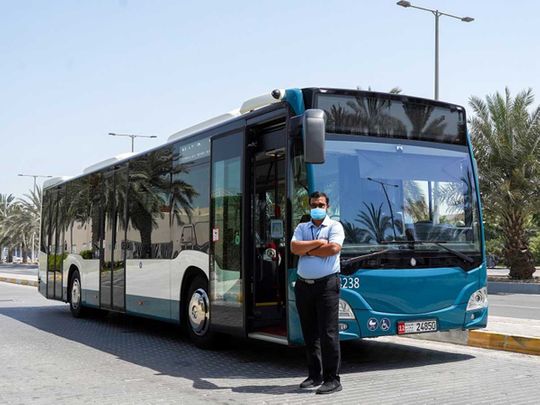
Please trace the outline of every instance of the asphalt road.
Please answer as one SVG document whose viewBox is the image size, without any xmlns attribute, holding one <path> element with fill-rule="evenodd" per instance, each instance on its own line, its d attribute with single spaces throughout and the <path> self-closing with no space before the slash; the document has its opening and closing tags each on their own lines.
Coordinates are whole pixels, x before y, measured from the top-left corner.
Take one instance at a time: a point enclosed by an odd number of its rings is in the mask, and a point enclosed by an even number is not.
<svg viewBox="0 0 540 405">
<path fill-rule="evenodd" d="M 530 294 L 490 294 L 488 298 L 489 308 L 489 314 L 497 316 L 540 320 L 540 295 Z"/>
<path fill-rule="evenodd" d="M 186 340 L 174 326 L 120 315 L 96 315 L 83 319 L 72 319 L 66 304 L 45 300 L 31 287 L 0 283 L 0 403 L 67 404 L 111 404 L 126 403 L 217 404 L 346 403 L 408 404 L 427 403 L 460 404 L 464 403 L 491 404 L 497 403 L 530 404 L 537 403 L 540 357 L 401 338 L 381 338 L 343 344 L 341 374 L 344 390 L 329 397 L 298 389 L 298 384 L 305 376 L 303 350 L 260 342 L 233 339 L 222 350 L 206 351 L 198 349 Z"/>
<path fill-rule="evenodd" d="M 38 266 L 36 265 L 9 264 L 4 263 L 0 263 L 0 273 L 12 274 L 31 275 L 38 275 Z"/>
</svg>

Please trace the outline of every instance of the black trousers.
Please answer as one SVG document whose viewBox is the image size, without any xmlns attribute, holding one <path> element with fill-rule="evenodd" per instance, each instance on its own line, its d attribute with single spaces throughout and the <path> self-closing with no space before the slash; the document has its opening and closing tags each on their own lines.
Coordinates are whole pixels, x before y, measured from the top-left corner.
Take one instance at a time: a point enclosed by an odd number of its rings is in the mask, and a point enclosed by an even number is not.
<svg viewBox="0 0 540 405">
<path fill-rule="evenodd" d="M 339 332 L 338 328 L 339 306 L 340 278 L 336 275 L 311 284 L 298 280 L 295 285 L 296 303 L 300 319 L 306 350 L 309 374 L 311 378 L 318 379 L 322 377 L 324 381 L 339 380 L 340 355 Z"/>
</svg>

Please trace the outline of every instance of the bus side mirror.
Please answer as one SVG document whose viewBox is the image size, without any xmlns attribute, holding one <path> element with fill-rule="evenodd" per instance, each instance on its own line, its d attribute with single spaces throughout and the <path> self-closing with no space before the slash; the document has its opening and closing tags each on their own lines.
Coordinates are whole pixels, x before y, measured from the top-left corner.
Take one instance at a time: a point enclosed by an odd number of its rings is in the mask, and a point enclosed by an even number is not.
<svg viewBox="0 0 540 405">
<path fill-rule="evenodd" d="M 306 163 L 310 163 L 321 164 L 325 162 L 325 131 L 326 117 L 324 111 L 320 109 L 309 109 L 305 111 L 303 118 L 303 133 L 304 155 L 304 159 Z"/>
</svg>

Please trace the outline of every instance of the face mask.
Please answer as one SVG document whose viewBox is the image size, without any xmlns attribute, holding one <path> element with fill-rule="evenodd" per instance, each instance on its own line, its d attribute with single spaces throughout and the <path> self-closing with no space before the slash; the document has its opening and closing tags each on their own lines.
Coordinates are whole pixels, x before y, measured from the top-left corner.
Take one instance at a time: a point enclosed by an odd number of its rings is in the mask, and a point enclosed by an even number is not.
<svg viewBox="0 0 540 405">
<path fill-rule="evenodd" d="M 317 220 L 321 220 L 325 218 L 326 214 L 326 210 L 321 208 L 312 208 L 310 214 L 312 219 Z"/>
</svg>

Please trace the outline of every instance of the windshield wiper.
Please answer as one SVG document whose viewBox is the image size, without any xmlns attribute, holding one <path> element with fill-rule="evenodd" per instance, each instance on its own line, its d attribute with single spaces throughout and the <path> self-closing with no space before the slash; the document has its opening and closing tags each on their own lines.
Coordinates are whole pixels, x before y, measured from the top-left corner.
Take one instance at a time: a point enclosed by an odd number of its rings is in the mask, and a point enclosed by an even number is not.
<svg viewBox="0 0 540 405">
<path fill-rule="evenodd" d="M 459 251 L 444 245 L 448 241 L 427 241 L 412 240 L 408 241 L 386 241 L 383 243 L 394 244 L 407 244 L 411 245 L 432 243 L 437 246 L 455 255 L 465 261 L 469 263 L 474 263 L 474 259 L 467 255 Z"/>
<path fill-rule="evenodd" d="M 469 263 L 474 263 L 474 259 L 467 255 L 457 250 L 450 248 L 439 242 L 431 242 L 433 243 L 437 246 L 438 246 L 451 253 L 468 262 Z"/>
<path fill-rule="evenodd" d="M 340 261 L 342 266 L 346 266 L 368 258 L 378 256 L 384 253 L 396 249 L 385 248 L 387 249 L 383 249 L 375 251 L 348 259 L 343 259 Z"/>
</svg>

